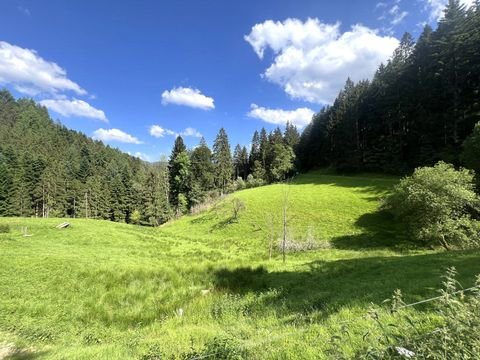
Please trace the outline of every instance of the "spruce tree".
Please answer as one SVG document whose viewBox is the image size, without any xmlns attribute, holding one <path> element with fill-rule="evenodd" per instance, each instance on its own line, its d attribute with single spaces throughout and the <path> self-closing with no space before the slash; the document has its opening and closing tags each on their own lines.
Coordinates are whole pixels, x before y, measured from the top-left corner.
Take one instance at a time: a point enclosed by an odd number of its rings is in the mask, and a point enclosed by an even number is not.
<svg viewBox="0 0 480 360">
<path fill-rule="evenodd" d="M 212 160 L 212 153 L 204 138 L 202 138 L 199 145 L 192 151 L 190 159 L 191 163 L 191 188 L 188 197 L 191 205 L 197 204 L 203 201 L 206 193 L 214 188 L 214 168 Z"/>
<path fill-rule="evenodd" d="M 213 161 L 215 169 L 215 181 L 217 186 L 223 194 L 225 192 L 228 184 L 232 180 L 233 166 L 231 152 L 227 134 L 224 128 L 221 128 L 215 140 L 213 148 Z"/>
<path fill-rule="evenodd" d="M 170 202 L 173 208 L 177 208 L 180 194 L 186 195 L 188 191 L 188 183 L 190 162 L 186 147 L 181 136 L 178 136 L 175 141 L 169 161 L 168 165 L 169 175 Z"/>
</svg>

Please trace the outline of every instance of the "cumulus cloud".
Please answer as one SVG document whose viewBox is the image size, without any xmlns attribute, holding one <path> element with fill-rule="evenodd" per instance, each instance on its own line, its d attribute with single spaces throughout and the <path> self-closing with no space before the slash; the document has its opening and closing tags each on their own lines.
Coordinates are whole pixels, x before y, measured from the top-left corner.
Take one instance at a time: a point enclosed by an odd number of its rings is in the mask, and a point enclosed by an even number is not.
<svg viewBox="0 0 480 360">
<path fill-rule="evenodd" d="M 175 137 L 180 135 L 186 137 L 202 137 L 202 134 L 197 130 L 191 127 L 188 127 L 184 130 L 179 133 L 172 130 L 163 128 L 159 125 L 152 125 L 150 128 L 150 133 L 153 137 L 160 138 L 166 136 L 173 136 Z"/>
<path fill-rule="evenodd" d="M 118 142 L 136 144 L 141 144 L 142 142 L 135 137 L 119 129 L 114 128 L 110 129 L 105 129 L 101 128 L 96 130 L 95 130 L 92 137 L 96 140 L 100 140 L 106 142 Z"/>
<path fill-rule="evenodd" d="M 271 82 L 280 85 L 288 95 L 294 98 L 322 104 L 331 103 L 349 76 L 354 82 L 372 77 L 380 63 L 385 62 L 392 54 L 399 42 L 396 38 L 379 35 L 377 31 L 361 25 L 353 25 L 351 31 L 340 33 L 340 23 L 332 24 L 323 24 L 317 19 L 309 19 L 304 22 L 297 19 L 288 19 L 282 22 L 269 20 L 255 25 L 245 39 L 252 47 L 260 59 L 264 58 L 265 50 L 272 49 L 274 56 L 273 62 L 262 75 Z"/>
<path fill-rule="evenodd" d="M 108 122 L 104 112 L 101 110 L 97 109 L 86 102 L 82 100 L 74 99 L 75 100 L 59 99 L 47 99 L 40 101 L 40 104 L 57 113 L 65 117 L 81 117 L 88 118 L 97 119 L 104 122 Z"/>
<path fill-rule="evenodd" d="M 18 91 L 31 96 L 43 93 L 54 94 L 67 91 L 71 91 L 79 95 L 87 95 L 86 90 L 82 89 L 79 85 L 68 78 L 65 70 L 53 62 L 47 61 L 40 57 L 35 50 L 22 48 L 0 40 L 0 85 L 11 85 Z"/>
<path fill-rule="evenodd" d="M 429 13 L 429 20 L 432 21 L 437 21 L 441 18 L 443 17 L 443 12 L 445 8 L 448 3 L 448 0 L 425 0 L 425 6 L 427 10 Z M 474 0 L 460 0 L 460 3 L 468 8 L 469 7 L 474 4 Z"/>
<path fill-rule="evenodd" d="M 151 136 L 159 138 L 164 136 L 165 134 L 165 129 L 158 125 L 152 125 L 149 131 Z"/>
<path fill-rule="evenodd" d="M 192 88 L 178 87 L 171 90 L 165 90 L 162 94 L 162 104 L 165 105 L 172 104 L 186 106 L 194 108 L 198 108 L 204 110 L 210 110 L 215 108 L 214 99 L 210 97 L 203 95 L 200 90 Z"/>
<path fill-rule="evenodd" d="M 202 134 L 197 130 L 193 128 L 189 127 L 188 127 L 179 134 L 185 137 L 198 137 L 198 138 L 202 137 Z"/>
<path fill-rule="evenodd" d="M 269 109 L 270 108 L 260 107 L 256 104 L 252 104 L 250 112 L 246 115 L 253 118 L 259 119 L 268 123 L 279 125 L 285 125 L 288 121 L 292 123 L 298 127 L 303 127 L 307 125 L 311 120 L 314 114 L 314 111 L 308 108 L 299 108 L 295 110 Z"/>
</svg>

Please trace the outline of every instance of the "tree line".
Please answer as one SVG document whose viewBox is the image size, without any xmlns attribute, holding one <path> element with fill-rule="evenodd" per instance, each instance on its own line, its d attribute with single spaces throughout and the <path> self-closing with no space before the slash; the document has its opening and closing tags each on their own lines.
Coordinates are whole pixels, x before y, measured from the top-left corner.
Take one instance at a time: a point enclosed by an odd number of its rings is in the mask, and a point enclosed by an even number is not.
<svg viewBox="0 0 480 360">
<path fill-rule="evenodd" d="M 353 83 L 349 78 L 333 104 L 322 109 L 303 131 L 297 152 L 300 168 L 306 170 L 316 167 L 329 166 L 341 171 L 377 171 L 401 174 L 407 173 L 419 166 L 431 165 L 441 160 L 457 165 L 461 164 L 461 154 L 463 142 L 480 119 L 480 2 L 476 1 L 468 10 L 457 0 L 450 0 L 436 30 L 427 25 L 415 43 L 410 34 L 406 33 L 388 63 L 380 65 L 372 80 Z"/>
<path fill-rule="evenodd" d="M 248 187 L 253 187 L 283 180 L 294 172 L 295 166 L 295 150 L 300 138 L 300 135 L 295 125 L 287 123 L 283 133 L 279 127 L 268 134 L 265 128 L 254 132 L 250 151 L 244 146 L 236 145 L 232 154 L 228 136 L 224 128 L 220 129 L 214 141 L 212 150 L 208 146 L 203 137 L 198 146 L 191 150 L 187 149 L 180 135 L 176 138 L 168 164 L 170 195 L 170 203 L 176 214 L 186 213 L 191 208 L 219 195 Z"/>
<path fill-rule="evenodd" d="M 175 215 L 187 213 L 192 207 L 219 195 L 249 186 L 256 186 L 282 180 L 294 171 L 294 150 L 300 138 L 295 126 L 288 123 L 284 132 L 278 128 L 269 134 L 264 129 L 254 134 L 250 151 L 244 146 L 237 145 L 232 154 L 227 134 L 224 128 L 220 130 L 211 150 L 203 138 L 195 149 L 188 149 L 180 136 L 176 138 L 170 159 L 154 163 L 148 163 L 103 144 L 53 121 L 49 116 L 47 109 L 30 99 L 16 99 L 5 89 L 0 94 L 0 216 L 95 218 L 121 222 L 155 225 L 163 224 Z"/>
</svg>

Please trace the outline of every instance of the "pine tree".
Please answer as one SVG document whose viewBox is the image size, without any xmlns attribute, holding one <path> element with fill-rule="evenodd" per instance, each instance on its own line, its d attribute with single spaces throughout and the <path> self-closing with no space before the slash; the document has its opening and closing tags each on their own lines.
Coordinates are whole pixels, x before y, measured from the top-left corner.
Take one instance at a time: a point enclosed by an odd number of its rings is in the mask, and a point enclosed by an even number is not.
<svg viewBox="0 0 480 360">
<path fill-rule="evenodd" d="M 239 162 L 240 166 L 240 176 L 245 180 L 247 179 L 248 175 L 250 172 L 250 167 L 249 156 L 247 148 L 244 146 L 241 150 L 240 154 L 240 158 Z"/>
<path fill-rule="evenodd" d="M 300 140 L 300 135 L 297 128 L 294 124 L 287 121 L 283 137 L 284 137 L 284 141 L 286 145 L 291 147 L 294 151 Z"/>
<path fill-rule="evenodd" d="M 170 202 L 173 208 L 177 208 L 180 194 L 186 195 L 188 191 L 188 184 L 190 169 L 190 160 L 185 145 L 181 136 L 178 136 L 175 141 L 169 161 L 168 166 L 169 174 Z"/>
<path fill-rule="evenodd" d="M 257 130 L 256 129 L 252 138 L 252 142 L 251 147 L 249 159 L 250 167 L 253 168 L 255 161 L 261 161 L 260 146 L 260 138 L 259 134 Z"/>
<path fill-rule="evenodd" d="M 7 160 L 0 150 L 0 216 L 9 216 L 13 215 L 11 205 L 11 197 L 10 195 L 13 191 L 13 177 L 9 169 Z"/>
<path fill-rule="evenodd" d="M 227 134 L 224 128 L 221 128 L 215 140 L 213 148 L 213 161 L 215 168 L 215 181 L 217 186 L 223 194 L 225 192 L 228 184 L 232 178 L 233 166 L 231 152 Z"/>
<path fill-rule="evenodd" d="M 197 204 L 203 201 L 206 193 L 214 188 L 214 168 L 212 160 L 212 153 L 205 140 L 202 138 L 199 145 L 192 151 L 190 159 L 191 163 L 191 188 L 188 196 L 190 204 L 191 205 Z"/>
<path fill-rule="evenodd" d="M 238 144 L 237 144 L 234 150 L 233 160 L 234 170 L 234 178 L 236 179 L 239 177 L 241 177 L 242 171 L 243 166 L 241 157 L 242 153 L 242 147 Z"/>
</svg>

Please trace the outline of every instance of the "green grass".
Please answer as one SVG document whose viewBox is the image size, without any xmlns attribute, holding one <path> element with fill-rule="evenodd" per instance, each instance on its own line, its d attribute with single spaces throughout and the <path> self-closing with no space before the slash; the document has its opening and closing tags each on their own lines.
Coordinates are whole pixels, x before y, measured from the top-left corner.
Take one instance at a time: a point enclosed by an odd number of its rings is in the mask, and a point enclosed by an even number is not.
<svg viewBox="0 0 480 360">
<path fill-rule="evenodd" d="M 362 335 L 369 329 L 374 332 L 371 322 L 363 317 L 372 302 L 379 304 L 397 288 L 401 289 L 409 302 L 436 294 L 441 275 L 447 266 L 456 266 L 466 287 L 473 283 L 475 274 L 480 273 L 480 251 L 447 252 L 415 248 L 408 240 L 403 228 L 378 211 L 379 201 L 397 180 L 393 178 L 366 175 L 349 177 L 311 173 L 299 177 L 288 188 L 288 223 L 294 238 L 301 240 L 309 230 L 322 242 L 330 244 L 331 248 L 287 255 L 286 265 L 278 252 L 269 260 L 266 215 L 272 215 L 279 238 L 285 185 L 275 185 L 241 191 L 231 195 L 208 211 L 197 216 L 187 216 L 159 228 L 148 228 L 94 220 L 72 219 L 70 228 L 62 230 L 54 228 L 62 219 L 2 218 L 0 224 L 9 224 L 10 233 L 0 233 L 0 359 L 3 350 L 10 358 L 85 359 L 153 359 L 158 355 L 188 358 L 205 351 L 239 350 L 244 357 L 283 359 L 328 358 L 331 336 L 339 333 L 342 321 L 350 321 L 351 337 L 340 346 L 348 357 L 363 344 Z M 412 316 L 427 327 L 434 321 L 426 306 L 412 310 Z M 237 220 L 232 219 L 232 197 L 240 198 L 246 206 Z M 24 237 L 20 231 L 25 225 L 32 236 Z M 17 351 L 4 351 L 8 347 L 15 347 Z"/>
</svg>

